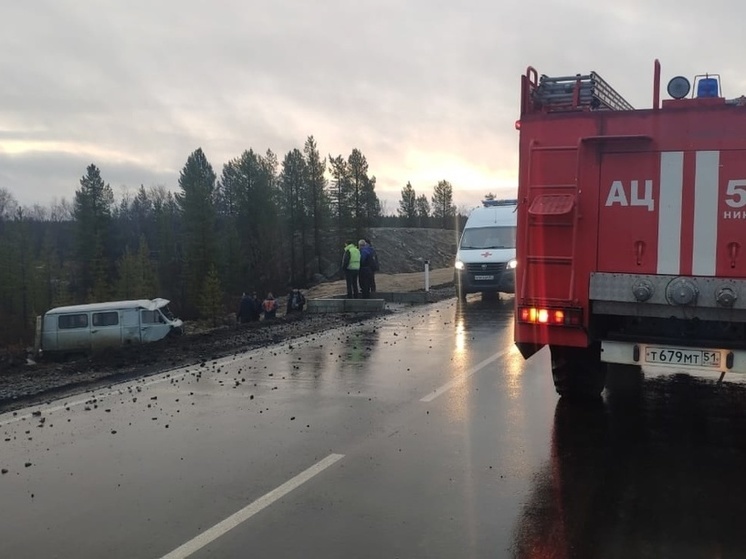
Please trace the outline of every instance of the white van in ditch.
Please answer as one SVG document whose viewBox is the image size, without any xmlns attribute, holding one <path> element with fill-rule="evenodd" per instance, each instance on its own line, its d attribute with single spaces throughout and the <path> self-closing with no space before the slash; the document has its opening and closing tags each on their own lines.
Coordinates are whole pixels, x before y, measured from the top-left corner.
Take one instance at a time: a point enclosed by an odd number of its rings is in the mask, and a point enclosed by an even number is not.
<svg viewBox="0 0 746 559">
<path fill-rule="evenodd" d="M 474 209 L 469 216 L 462 233 L 455 261 L 454 280 L 459 298 L 464 299 L 468 293 L 478 292 L 487 293 L 514 293 L 515 287 L 517 209 L 517 199 L 507 200 L 484 200 L 482 206 Z"/>
<path fill-rule="evenodd" d="M 36 354 L 44 354 L 86 352 L 113 347 L 157 341 L 172 333 L 178 334 L 182 333 L 183 322 L 179 319 L 174 318 L 168 308 L 169 300 L 157 298 L 152 300 L 135 300 L 85 304 L 53 308 L 37 319 L 36 338 Z"/>
</svg>

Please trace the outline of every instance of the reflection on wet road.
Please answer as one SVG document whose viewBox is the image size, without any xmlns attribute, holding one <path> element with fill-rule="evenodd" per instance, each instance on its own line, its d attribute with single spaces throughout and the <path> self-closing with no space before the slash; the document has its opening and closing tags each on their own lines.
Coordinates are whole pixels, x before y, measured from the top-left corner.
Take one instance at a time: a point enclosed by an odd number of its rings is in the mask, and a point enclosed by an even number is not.
<svg viewBox="0 0 746 559">
<path fill-rule="evenodd" d="M 448 301 L 269 348 L 202 363 L 96 393 L 0 417 L 0 494 L 7 513 L 0 527 L 3 557 L 149 558 L 206 557 L 517 557 L 521 558 L 628 557 L 739 557 L 746 546 L 739 524 L 746 506 L 740 477 L 746 469 L 746 385 L 673 375 L 645 379 L 640 393 L 624 397 L 609 393 L 593 407 L 560 403 L 553 389 L 546 350 L 525 363 L 512 345 L 512 300 L 484 300 L 472 295 L 465 304 Z"/>
<path fill-rule="evenodd" d="M 742 479 L 746 466 L 746 386 L 739 383 L 716 386 L 713 382 L 682 375 L 646 379 L 639 396 L 617 400 L 610 395 L 596 406 L 575 406 L 560 401 L 556 408 L 553 428 L 551 460 L 540 472 L 516 530 L 516 548 L 518 557 L 642 557 L 659 558 L 742 557 L 746 552 L 746 536 L 741 524 L 746 515 L 746 492 Z"/>
</svg>

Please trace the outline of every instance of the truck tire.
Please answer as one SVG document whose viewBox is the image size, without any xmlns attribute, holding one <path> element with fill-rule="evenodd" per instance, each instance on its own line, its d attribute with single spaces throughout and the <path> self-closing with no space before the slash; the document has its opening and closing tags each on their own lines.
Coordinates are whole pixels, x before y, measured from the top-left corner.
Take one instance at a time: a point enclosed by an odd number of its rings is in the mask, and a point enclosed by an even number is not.
<svg viewBox="0 0 746 559">
<path fill-rule="evenodd" d="M 606 363 L 607 371 L 606 386 L 610 394 L 616 397 L 626 397 L 639 396 L 643 385 L 644 375 L 640 366 L 626 364 Z"/>
<path fill-rule="evenodd" d="M 552 373 L 555 389 L 561 397 L 576 400 L 590 400 L 599 398 L 605 386 L 606 376 L 606 367 L 601 363 L 600 354 L 600 347 L 597 343 L 586 348 L 555 346 L 550 347 L 552 366 Z"/>
</svg>

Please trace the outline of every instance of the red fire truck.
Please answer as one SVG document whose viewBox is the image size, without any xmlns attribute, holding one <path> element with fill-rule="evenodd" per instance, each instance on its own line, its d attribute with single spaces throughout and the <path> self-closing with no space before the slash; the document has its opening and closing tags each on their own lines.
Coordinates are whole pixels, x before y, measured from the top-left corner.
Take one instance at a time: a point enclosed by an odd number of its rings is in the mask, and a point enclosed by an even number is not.
<svg viewBox="0 0 746 559">
<path fill-rule="evenodd" d="M 721 92 L 719 75 L 695 76 L 693 86 L 681 75 L 671 79 L 666 90 L 671 99 L 660 100 L 660 64 L 655 60 L 651 108 L 635 109 L 596 73 L 548 77 L 529 67 L 522 79 L 519 169 L 515 341 L 525 359 L 549 344 L 555 388 L 561 396 L 599 396 L 609 366 L 632 373 L 644 367 L 666 366 L 695 371 L 746 372 L 746 98 L 727 100 Z"/>
</svg>

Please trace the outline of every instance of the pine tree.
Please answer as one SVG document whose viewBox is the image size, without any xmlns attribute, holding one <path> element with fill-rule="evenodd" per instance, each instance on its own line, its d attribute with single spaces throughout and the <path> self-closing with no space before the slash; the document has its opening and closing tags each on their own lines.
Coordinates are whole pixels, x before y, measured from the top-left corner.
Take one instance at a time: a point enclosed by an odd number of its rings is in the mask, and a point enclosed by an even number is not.
<svg viewBox="0 0 746 559">
<path fill-rule="evenodd" d="M 151 191 L 149 196 L 153 204 L 154 238 L 150 245 L 155 255 L 156 275 L 159 296 L 172 300 L 183 309 L 186 305 L 183 282 L 179 279 L 183 277 L 182 268 L 182 259 L 178 240 L 180 231 L 179 226 L 179 209 L 173 194 L 162 187 L 154 187 Z"/>
<path fill-rule="evenodd" d="M 313 136 L 309 136 L 304 146 L 304 153 L 307 171 L 307 186 L 305 194 L 305 204 L 306 212 L 312 216 L 313 242 L 313 253 L 315 257 L 317 273 L 322 273 L 322 246 L 321 237 L 327 213 L 329 212 L 329 202 L 326 192 L 326 181 L 325 177 L 326 167 L 326 159 L 321 159 L 320 154 Z M 303 243 L 305 256 L 305 238 Z M 304 270 L 306 269 L 304 258 Z"/>
<path fill-rule="evenodd" d="M 252 150 L 247 150 L 239 157 L 225 164 L 221 176 L 219 187 L 221 200 L 226 201 L 231 200 L 234 213 L 230 217 L 228 227 L 235 227 L 239 244 L 237 251 L 230 257 L 239 259 L 240 265 L 238 272 L 241 282 L 264 286 L 274 281 L 281 267 L 279 260 L 283 255 L 275 248 L 281 231 L 277 219 L 277 205 L 278 189 L 276 183 L 276 173 L 277 159 L 270 150 L 265 157 L 258 155 Z M 231 284 L 232 289 L 245 289 L 245 286 Z"/>
<path fill-rule="evenodd" d="M 18 204 L 13 195 L 9 190 L 3 187 L 0 187 L 0 235 L 3 231 L 3 222 L 10 219 L 15 214 Z"/>
<path fill-rule="evenodd" d="M 132 235 L 137 239 L 141 239 L 144 234 L 149 239 L 148 235 L 152 233 L 152 227 L 154 222 L 153 207 L 153 203 L 142 184 L 131 202 L 131 218 L 133 226 L 133 230 Z"/>
<path fill-rule="evenodd" d="M 3 319 L 0 323 L 0 334 L 5 339 L 13 339 L 14 344 L 23 338 L 28 310 L 28 280 L 30 272 L 28 259 L 29 247 L 28 231 L 23 208 L 16 207 L 15 216 L 5 224 L 4 232 L 0 239 L 0 315 Z"/>
<path fill-rule="evenodd" d="M 430 205 L 426 196 L 427 195 L 422 194 L 416 198 L 416 204 L 417 226 L 420 227 L 427 227 L 428 225 L 430 214 Z"/>
<path fill-rule="evenodd" d="M 356 238 L 363 236 L 363 231 L 368 225 L 365 218 L 364 204 L 365 198 L 365 189 L 366 185 L 369 181 L 367 160 L 363 154 L 355 147 L 348 158 L 347 165 L 349 175 L 351 190 L 351 199 L 353 223 Z"/>
<path fill-rule="evenodd" d="M 126 300 L 138 298 L 134 295 L 138 290 L 138 281 L 139 273 L 138 266 L 139 262 L 135 254 L 127 247 L 122 257 L 117 262 L 117 268 L 119 276 L 116 287 L 116 294 L 118 299 Z"/>
<path fill-rule="evenodd" d="M 150 299 L 156 297 L 158 293 L 157 283 L 155 270 L 149 257 L 150 252 L 144 234 L 140 240 L 139 248 L 136 253 L 127 248 L 124 254 L 117 263 L 119 277 L 116 288 L 117 297 L 124 300 L 135 299 Z"/>
<path fill-rule="evenodd" d="M 92 163 L 87 169 L 86 175 L 80 179 L 80 189 L 75 192 L 74 215 L 76 230 L 78 263 L 81 270 L 81 284 L 78 289 L 91 297 L 106 297 L 108 289 L 110 261 L 109 254 L 109 241 L 111 218 L 111 209 L 114 202 L 113 193 L 110 186 L 102 180 L 99 169 Z"/>
<path fill-rule="evenodd" d="M 336 224 L 337 236 L 337 240 L 336 245 L 341 247 L 346 235 L 353 231 L 349 231 L 353 224 L 352 191 L 350 175 L 347 162 L 341 155 L 334 158 L 330 157 L 330 162 L 332 178 L 330 186 L 330 198 L 333 218 Z"/>
<path fill-rule="evenodd" d="M 213 264 L 209 270 L 205 278 L 199 301 L 200 316 L 209 319 L 214 327 L 218 325 L 225 311 L 223 303 L 223 293 L 220 283 L 218 271 Z"/>
<path fill-rule="evenodd" d="M 415 191 L 410 182 L 408 182 L 401 192 L 401 198 L 397 212 L 400 218 L 404 221 L 404 225 L 408 227 L 414 227 L 417 221 L 417 199 Z"/>
<path fill-rule="evenodd" d="M 362 192 L 362 205 L 363 213 L 361 223 L 361 234 L 362 230 L 377 226 L 382 214 L 380 201 L 375 193 L 376 177 L 373 176 L 363 181 Z"/>
<path fill-rule="evenodd" d="M 434 188 L 432 199 L 432 214 L 435 219 L 439 221 L 442 229 L 453 228 L 454 220 L 456 209 L 453 203 L 453 187 L 447 180 L 441 180 Z"/>
<path fill-rule="evenodd" d="M 297 270 L 296 245 L 295 238 L 297 232 L 304 240 L 306 229 L 307 217 L 303 201 L 303 196 L 307 181 L 307 169 L 304 157 L 300 150 L 296 149 L 288 153 L 284 158 L 280 178 L 280 188 L 281 194 L 280 207 L 285 219 L 285 226 L 287 231 L 290 250 L 289 258 L 290 276 L 290 283 L 295 285 L 298 278 Z M 302 273 L 305 275 L 305 266 Z M 300 245 L 303 252 L 304 246 Z"/>
<path fill-rule="evenodd" d="M 216 176 L 202 149 L 198 148 L 188 158 L 179 178 L 180 193 L 175 196 L 180 209 L 184 228 L 184 250 L 187 300 L 191 306 L 197 304 L 200 290 L 205 281 L 207 271 L 215 264 L 216 254 L 215 222 L 216 218 L 215 201 L 215 190 Z"/>
</svg>

